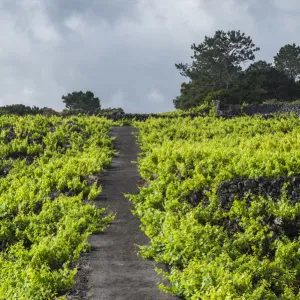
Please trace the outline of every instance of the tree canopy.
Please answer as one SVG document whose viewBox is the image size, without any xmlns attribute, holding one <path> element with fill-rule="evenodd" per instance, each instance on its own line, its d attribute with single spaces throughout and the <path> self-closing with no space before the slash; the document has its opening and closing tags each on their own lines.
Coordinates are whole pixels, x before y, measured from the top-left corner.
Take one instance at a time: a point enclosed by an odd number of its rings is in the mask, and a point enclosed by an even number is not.
<svg viewBox="0 0 300 300">
<path fill-rule="evenodd" d="M 190 48 L 195 52 L 192 57 L 193 61 L 191 65 L 179 63 L 174 65 L 181 71 L 181 75 L 188 77 L 192 80 L 200 80 L 203 86 L 213 90 L 224 89 L 228 89 L 235 85 L 238 77 L 242 69 L 242 64 L 255 59 L 254 52 L 259 50 L 252 41 L 252 39 L 239 31 L 230 31 L 226 32 L 218 30 L 213 37 L 209 37 L 205 36 L 204 42 L 196 46 L 194 43 Z"/>
<path fill-rule="evenodd" d="M 298 77 L 300 74 L 300 47 L 295 45 L 295 43 L 291 45 L 289 44 L 288 44 L 283 47 L 281 47 L 279 51 L 275 57 L 274 58 L 275 67 L 279 70 L 287 74 L 287 75 L 290 79 L 295 81 Z"/>
<path fill-rule="evenodd" d="M 181 86 L 180 95 L 173 100 L 176 109 L 188 109 L 209 101 L 216 97 L 220 100 L 227 103 L 262 103 L 264 100 L 273 99 L 288 101 L 300 98 L 300 92 L 299 85 L 296 81 L 300 74 L 300 48 L 294 44 L 282 47 L 279 52 L 274 58 L 274 64 L 261 60 L 254 62 L 255 58 L 255 53 L 261 49 L 255 46 L 250 36 L 247 36 L 239 31 L 231 31 L 225 32 L 218 29 L 212 37 L 205 37 L 203 42 L 197 46 L 193 43 L 191 48 L 194 52 L 191 64 L 175 64 L 181 75 L 191 80 L 188 83 L 184 82 Z M 247 63 L 248 67 L 243 69 Z"/>
<path fill-rule="evenodd" d="M 84 93 L 81 91 L 77 92 L 75 91 L 71 93 L 73 94 L 69 94 L 65 96 L 62 96 L 63 102 L 68 110 L 80 110 L 87 113 L 99 113 L 101 109 L 100 101 L 98 97 L 94 97 L 94 93 L 90 91 L 88 91 Z"/>
</svg>

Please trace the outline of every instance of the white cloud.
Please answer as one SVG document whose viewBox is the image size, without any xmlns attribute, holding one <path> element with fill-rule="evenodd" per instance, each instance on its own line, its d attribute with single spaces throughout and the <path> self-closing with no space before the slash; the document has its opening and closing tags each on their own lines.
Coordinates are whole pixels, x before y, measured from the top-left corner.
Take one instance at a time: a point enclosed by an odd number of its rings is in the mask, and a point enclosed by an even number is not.
<svg viewBox="0 0 300 300">
<path fill-rule="evenodd" d="M 123 91 L 118 91 L 113 94 L 109 103 L 108 107 L 115 108 L 124 107 L 125 103 L 125 95 Z M 107 106 L 106 104 L 105 109 Z"/>
<path fill-rule="evenodd" d="M 44 1 L 38 0 L 23 0 L 19 2 L 19 20 L 16 20 L 16 25 L 20 25 L 24 33 L 26 33 L 31 36 L 38 41 L 44 43 L 51 43 L 55 45 L 61 41 L 61 37 L 59 32 L 57 30 L 47 14 Z"/>
<path fill-rule="evenodd" d="M 299 12 L 300 8 L 300 4 L 299 0 L 273 0 L 272 2 L 273 4 L 277 9 L 289 12 L 294 12 L 298 10 Z"/>
<path fill-rule="evenodd" d="M 61 41 L 61 37 L 60 35 L 55 29 L 52 25 L 46 17 L 45 19 L 45 15 L 38 12 L 39 13 L 34 13 L 34 15 L 32 19 L 32 22 L 30 27 L 35 38 L 40 41 L 42 42 L 53 43 L 55 44 L 60 42 Z"/>
<path fill-rule="evenodd" d="M 103 107 L 123 106 L 125 112 L 147 112 L 173 110 L 172 100 L 179 94 L 181 82 L 185 81 L 173 64 L 181 62 L 189 62 L 192 54 L 190 47 L 192 43 L 200 44 L 206 35 L 211 36 L 215 30 L 240 30 L 251 36 L 256 44 L 262 48 L 257 57 L 272 61 L 272 57 L 284 44 L 293 42 L 300 44 L 297 32 L 300 25 L 299 16 L 296 12 L 300 4 L 296 0 L 285 1 L 233 0 L 127 0 L 132 9 L 130 13 L 118 13 L 118 18 L 112 22 L 103 17 L 105 9 L 112 10 L 117 8 L 109 2 L 100 8 L 97 1 L 84 1 L 89 9 L 80 9 L 73 9 L 76 4 L 69 6 L 72 11 L 65 11 L 62 18 L 57 17 L 67 5 L 65 1 L 43 0 L 22 0 L 18 1 L 0 0 L 0 35 L 3 37 L 0 42 L 0 104 L 22 103 L 63 109 L 61 95 L 77 90 L 90 90 L 101 99 Z M 50 4 L 54 10 L 51 15 L 47 9 Z M 272 13 L 275 6 L 278 12 Z"/>
<path fill-rule="evenodd" d="M 55 72 L 53 67 L 53 63 L 56 58 L 57 47 L 61 41 L 60 35 L 49 19 L 41 2 L 35 1 L 23 0 L 17 4 L 18 9 L 15 13 L 1 9 L 0 16 L 0 33 L 3 38 L 0 43 L 0 74 L 2 79 L 0 83 L 0 98 L 3 105 L 18 103 L 29 105 L 48 106 L 53 105 L 53 101 L 62 90 L 55 80 Z M 57 107 L 63 107 L 60 105 L 54 105 Z"/>
<path fill-rule="evenodd" d="M 87 27 L 86 24 L 80 15 L 76 14 L 78 15 L 72 15 L 66 19 L 64 23 L 66 27 L 73 31 L 73 32 L 78 33 L 84 35 L 85 32 Z"/>
<path fill-rule="evenodd" d="M 163 104 L 165 100 L 165 98 L 163 94 L 158 90 L 157 89 L 153 89 L 148 93 L 147 98 L 147 100 L 150 102 L 157 104 Z"/>
</svg>

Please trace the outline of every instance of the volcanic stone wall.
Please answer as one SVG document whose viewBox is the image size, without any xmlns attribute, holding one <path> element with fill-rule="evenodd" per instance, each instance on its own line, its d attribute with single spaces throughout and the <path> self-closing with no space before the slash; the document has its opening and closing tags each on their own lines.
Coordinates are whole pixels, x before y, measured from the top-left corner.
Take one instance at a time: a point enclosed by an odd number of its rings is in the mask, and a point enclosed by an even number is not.
<svg viewBox="0 0 300 300">
<path fill-rule="evenodd" d="M 128 113 L 122 114 L 117 113 L 115 114 L 104 115 L 105 118 L 115 121 L 128 120 L 145 121 L 149 118 L 168 118 L 166 119 L 178 118 L 179 116 L 169 115 L 151 114 L 132 114 Z M 203 112 L 205 113 L 194 113 L 184 114 L 180 115 L 180 117 L 189 117 L 192 119 L 196 117 L 202 116 L 206 116 L 207 113 Z"/>
<path fill-rule="evenodd" d="M 223 208 L 229 208 L 234 200 L 235 196 L 238 196 L 240 200 L 249 193 L 265 197 L 271 197 L 274 201 L 278 201 L 281 198 L 284 186 L 284 184 L 288 184 L 285 191 L 288 199 L 294 202 L 300 202 L 300 176 L 295 176 L 293 177 L 281 177 L 269 179 L 260 178 L 256 179 L 250 179 L 236 178 L 229 182 L 223 182 L 219 187 L 217 193 Z"/>
<path fill-rule="evenodd" d="M 235 198 L 241 199 L 245 197 L 249 193 L 265 197 L 265 198 L 270 197 L 275 201 L 279 201 L 281 197 L 284 190 L 289 200 L 295 203 L 300 201 L 300 175 L 289 177 L 266 178 L 260 177 L 256 179 L 242 178 L 235 178 L 230 181 L 222 182 L 219 186 L 217 190 L 217 194 L 221 204 L 222 208 L 227 211 L 229 210 Z M 205 203 L 208 202 L 207 196 L 204 195 L 203 191 L 196 191 L 186 200 L 194 206 L 197 206 L 200 201 Z M 285 190 L 284 185 L 286 185 Z"/>
<path fill-rule="evenodd" d="M 220 117 L 233 117 L 245 115 L 253 116 L 258 114 L 268 116 L 273 114 L 286 113 L 294 113 L 300 116 L 300 104 L 279 103 L 269 104 L 255 104 L 246 106 L 238 105 L 224 105 L 217 101 L 216 110 L 216 115 Z"/>
</svg>

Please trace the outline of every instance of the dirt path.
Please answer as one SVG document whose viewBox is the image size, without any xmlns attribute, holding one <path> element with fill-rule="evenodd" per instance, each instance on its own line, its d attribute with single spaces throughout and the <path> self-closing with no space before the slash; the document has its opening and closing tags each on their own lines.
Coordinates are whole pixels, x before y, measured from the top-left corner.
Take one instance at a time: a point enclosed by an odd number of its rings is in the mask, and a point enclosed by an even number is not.
<svg viewBox="0 0 300 300">
<path fill-rule="evenodd" d="M 144 260 L 137 254 L 137 249 L 136 244 L 144 244 L 148 242 L 148 238 L 144 234 L 139 228 L 140 222 L 137 217 L 133 216 L 130 210 L 132 206 L 128 199 L 123 198 L 123 193 L 138 193 L 137 184 L 140 177 L 137 170 L 136 164 L 130 162 L 136 160 L 139 149 L 135 142 L 135 136 L 131 133 L 137 129 L 130 127 L 116 127 L 112 129 L 111 134 L 116 137 L 114 144 L 115 148 L 119 151 L 119 155 L 113 159 L 111 168 L 104 173 L 100 180 L 103 190 L 98 202 L 100 207 L 108 207 L 110 212 L 117 213 L 116 218 L 109 228 L 104 233 L 96 235 L 92 235 L 89 240 L 92 246 L 93 251 L 82 258 L 75 286 L 71 289 L 71 294 L 68 299 L 114 300 L 161 300 L 176 299 L 176 298 L 159 291 L 157 285 L 161 280 L 154 270 L 155 262 Z"/>
</svg>

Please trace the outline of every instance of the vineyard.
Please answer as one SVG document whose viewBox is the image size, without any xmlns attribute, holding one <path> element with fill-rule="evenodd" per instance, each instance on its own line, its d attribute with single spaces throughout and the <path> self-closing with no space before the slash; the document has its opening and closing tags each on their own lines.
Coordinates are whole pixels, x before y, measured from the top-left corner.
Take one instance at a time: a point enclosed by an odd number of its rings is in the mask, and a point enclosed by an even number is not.
<svg viewBox="0 0 300 300">
<path fill-rule="evenodd" d="M 97 209 L 95 205 L 91 203 L 101 191 L 93 174 L 97 174 L 109 166 L 113 154 L 112 141 L 107 135 L 112 123 L 106 120 L 94 117 L 71 117 L 67 119 L 56 117 L 30 116 L 26 117 L 2 116 L 0 120 L 1 131 L 0 142 L 1 161 L 0 196 L 0 299 L 53 299 L 68 290 L 73 283 L 73 278 L 76 271 L 71 268 L 71 263 L 79 259 L 80 253 L 88 250 L 87 236 L 93 232 L 102 231 L 114 217 L 110 215 L 103 216 L 104 209 Z"/>
<path fill-rule="evenodd" d="M 139 128 L 138 141 L 143 151 L 138 160 L 139 171 L 144 180 L 144 185 L 138 195 L 128 195 L 135 206 L 135 213 L 142 221 L 142 228 L 151 241 L 151 245 L 141 245 L 141 252 L 144 258 L 150 258 L 168 265 L 168 273 L 158 269 L 171 283 L 171 287 L 160 285 L 161 289 L 190 300 L 203 299 L 300 299 L 300 243 L 299 239 L 300 219 L 300 119 L 292 115 L 265 119 L 261 117 L 241 117 L 228 120 L 209 117 L 190 119 L 150 119 L 143 123 L 134 123 Z M 278 191 L 278 186 L 279 182 L 282 188 Z"/>
<path fill-rule="evenodd" d="M 144 121 L 124 120 L 118 122 L 95 116 L 71 116 L 63 118 L 58 116 L 0 116 L 0 150 L 2 157 L 0 164 L 0 299 L 64 299 L 72 286 L 77 269 L 73 267 L 84 252 L 91 250 L 87 238 L 93 233 L 102 232 L 117 217 L 98 207 L 96 201 L 102 190 L 98 178 L 103 170 L 110 168 L 113 157 L 119 154 L 113 149 L 113 137 L 108 133 L 113 126 L 130 125 L 138 127 L 137 141 L 142 151 L 137 159 L 137 164 L 142 180 L 139 184 L 139 193 L 126 195 L 134 205 L 134 213 L 142 222 L 141 228 L 150 240 L 150 244 L 140 244 L 140 252 L 144 259 L 152 259 L 167 266 L 166 270 L 156 269 L 171 285 L 161 284 L 159 289 L 187 300 L 207 299 L 300 299 L 300 119 L 294 115 L 284 115 L 268 118 L 247 116 L 228 119 L 217 118 L 213 116 L 199 117 L 183 117 L 175 114 L 168 118 L 167 114 L 161 118 L 148 118 Z"/>
</svg>

